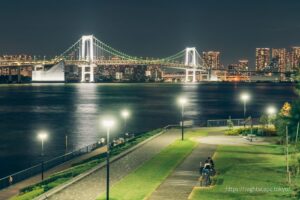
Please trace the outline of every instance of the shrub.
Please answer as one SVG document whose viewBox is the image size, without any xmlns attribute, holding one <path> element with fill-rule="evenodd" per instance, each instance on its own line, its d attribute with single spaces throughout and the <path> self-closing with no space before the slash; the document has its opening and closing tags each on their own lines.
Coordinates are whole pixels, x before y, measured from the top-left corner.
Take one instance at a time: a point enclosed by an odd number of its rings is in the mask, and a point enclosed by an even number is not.
<svg viewBox="0 0 300 200">
<path fill-rule="evenodd" d="M 11 200 L 30 200 L 35 199 L 33 198 L 43 193 L 44 191 L 44 189 L 39 187 L 36 187 L 38 188 L 34 188 L 36 189 L 29 192 L 16 196 L 10 199 Z"/>
<path fill-rule="evenodd" d="M 225 135 L 232 136 L 236 136 L 240 134 L 238 129 L 230 129 L 225 131 Z"/>
<path fill-rule="evenodd" d="M 276 131 L 274 127 L 269 127 L 263 128 L 257 127 L 253 127 L 251 131 L 251 128 L 247 127 L 248 128 L 241 128 L 229 130 L 226 130 L 225 135 L 241 135 L 245 136 L 249 134 L 252 134 L 258 136 L 277 136 L 277 135 Z"/>
<path fill-rule="evenodd" d="M 264 128 L 264 134 L 267 136 L 277 136 L 278 135 L 274 127 L 266 127 L 268 128 Z"/>
<path fill-rule="evenodd" d="M 232 120 L 230 119 L 227 120 L 227 125 L 230 131 L 231 130 L 232 130 L 234 126 L 234 124 Z"/>
</svg>

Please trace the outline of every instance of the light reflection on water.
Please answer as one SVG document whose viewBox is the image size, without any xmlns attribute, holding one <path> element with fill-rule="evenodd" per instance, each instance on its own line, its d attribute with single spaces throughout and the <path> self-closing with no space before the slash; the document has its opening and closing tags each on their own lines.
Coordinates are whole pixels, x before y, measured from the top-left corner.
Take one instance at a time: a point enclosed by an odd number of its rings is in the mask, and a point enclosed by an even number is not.
<svg viewBox="0 0 300 200">
<path fill-rule="evenodd" d="M 200 120 L 226 118 L 230 115 L 234 118 L 242 116 L 243 110 L 242 104 L 239 100 L 239 94 L 243 91 L 251 92 L 251 101 L 247 107 L 253 117 L 258 117 L 267 104 L 275 104 L 278 108 L 286 101 L 292 101 L 295 97 L 291 84 L 272 84 L 268 83 L 246 84 L 189 84 L 185 85 L 177 84 L 158 84 L 50 84 L 0 85 L 0 126 L 1 130 L 0 145 L 0 176 L 22 169 L 40 161 L 40 144 L 35 137 L 38 131 L 46 129 L 49 133 L 49 139 L 45 145 L 47 158 L 62 154 L 64 150 L 64 138 L 67 133 L 69 140 L 69 147 L 75 149 L 93 143 L 106 134 L 100 126 L 99 122 L 102 115 L 109 113 L 113 114 L 118 120 L 117 126 L 112 133 L 113 138 L 122 132 L 123 121 L 119 117 L 120 109 L 127 108 L 133 112 L 128 122 L 128 129 L 133 132 L 140 132 L 172 124 L 178 123 L 180 115 L 177 99 L 178 95 L 184 95 L 190 100 L 184 111 L 188 119 Z"/>
<path fill-rule="evenodd" d="M 73 149 L 77 149 L 84 146 L 88 144 L 94 143 L 97 139 L 98 127 L 97 128 L 98 123 L 98 119 L 99 107 L 97 102 L 101 95 L 97 93 L 96 88 L 97 90 L 97 84 L 77 84 L 76 87 L 76 95 L 74 100 L 74 104 L 76 105 L 74 119 L 73 144 Z"/>
</svg>

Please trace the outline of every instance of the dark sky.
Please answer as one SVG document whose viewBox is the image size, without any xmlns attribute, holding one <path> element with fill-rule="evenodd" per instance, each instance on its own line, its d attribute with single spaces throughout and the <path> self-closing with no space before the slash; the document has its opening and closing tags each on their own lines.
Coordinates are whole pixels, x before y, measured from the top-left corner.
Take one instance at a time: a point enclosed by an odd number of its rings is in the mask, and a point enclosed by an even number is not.
<svg viewBox="0 0 300 200">
<path fill-rule="evenodd" d="M 0 38 L 0 54 L 11 54 L 24 53 L 28 54 L 53 56 L 61 53 L 76 41 L 84 34 L 93 34 L 99 39 L 113 47 L 129 54 L 136 56 L 163 57 L 174 54 L 188 46 L 196 46 L 199 52 L 210 50 L 218 50 L 222 53 L 221 60 L 225 65 L 236 62 L 241 58 L 248 58 L 253 66 L 256 47 L 287 47 L 300 45 L 300 0 L 147 0 L 25 0 L 0 0 L 0 17 L 1 21 Z"/>
</svg>

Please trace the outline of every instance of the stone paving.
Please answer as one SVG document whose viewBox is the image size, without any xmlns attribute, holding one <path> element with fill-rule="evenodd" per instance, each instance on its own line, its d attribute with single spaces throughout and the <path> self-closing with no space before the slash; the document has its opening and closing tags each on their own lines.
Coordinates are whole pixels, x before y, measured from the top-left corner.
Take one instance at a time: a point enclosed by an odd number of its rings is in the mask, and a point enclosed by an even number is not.
<svg viewBox="0 0 300 200">
<path fill-rule="evenodd" d="M 207 159 L 208 156 L 212 156 L 216 149 L 217 145 L 203 144 L 199 144 L 185 160 L 180 164 L 162 184 L 152 194 L 147 200 L 183 200 L 188 198 L 193 189 L 193 187 L 199 184 L 198 180 L 199 178 L 199 164 Z"/>
<path fill-rule="evenodd" d="M 179 130 L 170 129 L 165 133 L 157 137 L 130 153 L 116 161 L 110 164 L 110 184 L 111 186 L 117 182 L 122 178 L 139 167 L 142 164 L 157 154 L 163 149 L 174 141 L 179 138 L 180 134 Z M 106 167 L 98 170 L 77 182 L 71 185 L 65 189 L 58 193 L 46 199 L 53 200 L 94 200 L 98 197 L 100 193 L 105 191 L 106 187 L 105 181 L 106 179 Z"/>
</svg>

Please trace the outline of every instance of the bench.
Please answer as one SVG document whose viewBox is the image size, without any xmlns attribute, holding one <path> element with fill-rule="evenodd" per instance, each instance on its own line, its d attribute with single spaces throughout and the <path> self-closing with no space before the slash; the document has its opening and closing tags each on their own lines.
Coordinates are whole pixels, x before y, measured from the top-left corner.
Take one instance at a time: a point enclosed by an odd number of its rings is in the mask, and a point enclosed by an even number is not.
<svg viewBox="0 0 300 200">
<path fill-rule="evenodd" d="M 244 137 L 245 139 L 250 141 L 251 143 L 254 139 L 255 141 L 256 135 L 252 134 L 248 134 L 248 135 Z"/>
</svg>

